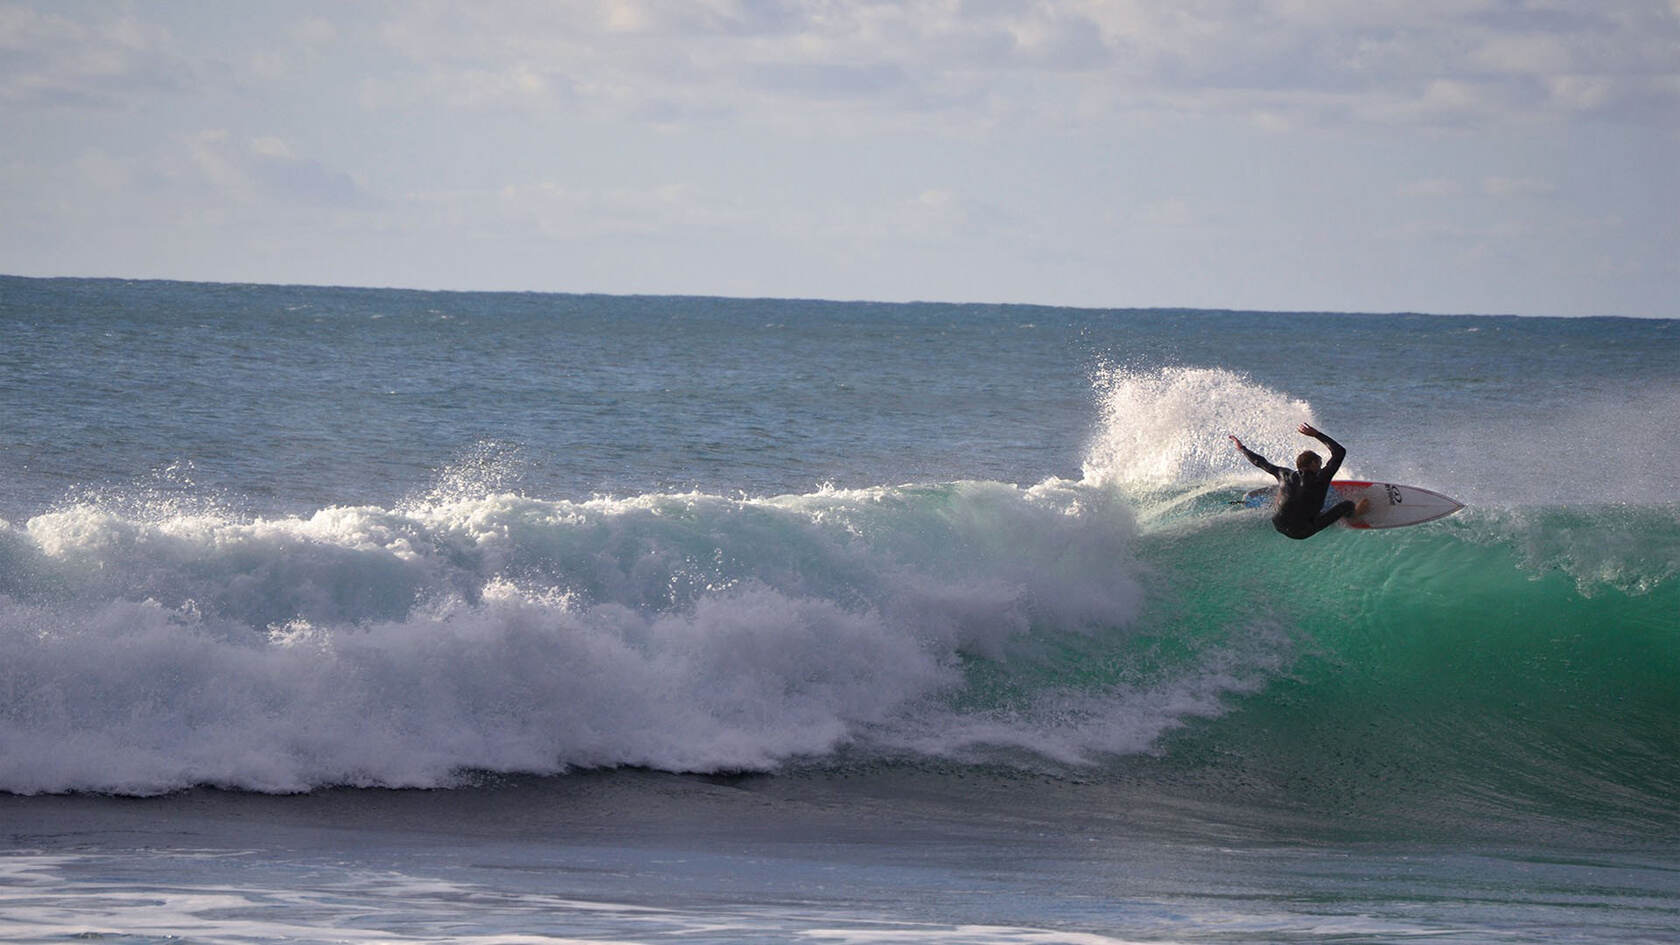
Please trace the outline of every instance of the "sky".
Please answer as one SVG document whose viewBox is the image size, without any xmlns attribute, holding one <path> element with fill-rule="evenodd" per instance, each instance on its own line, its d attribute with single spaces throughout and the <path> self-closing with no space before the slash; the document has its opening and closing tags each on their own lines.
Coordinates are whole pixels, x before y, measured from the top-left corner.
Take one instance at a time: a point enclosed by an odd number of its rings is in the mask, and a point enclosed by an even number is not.
<svg viewBox="0 0 1680 945">
<path fill-rule="evenodd" d="M 434 288 L 1205 308 L 1680 317 L 1680 0 L 548 0 L 544 2 L 0 2 L 0 273 Z"/>
</svg>

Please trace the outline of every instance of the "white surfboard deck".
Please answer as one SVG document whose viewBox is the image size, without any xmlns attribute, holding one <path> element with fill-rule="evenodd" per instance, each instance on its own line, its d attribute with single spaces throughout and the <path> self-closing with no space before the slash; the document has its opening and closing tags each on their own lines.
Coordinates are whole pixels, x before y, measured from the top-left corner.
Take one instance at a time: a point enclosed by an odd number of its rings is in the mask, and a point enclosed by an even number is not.
<svg viewBox="0 0 1680 945">
<path fill-rule="evenodd" d="M 1349 527 L 1360 529 L 1383 529 L 1421 524 L 1442 518 L 1463 508 L 1464 504 L 1437 492 L 1413 486 L 1357 480 L 1334 480 L 1326 500 L 1326 508 L 1344 500 L 1359 501 L 1361 497 L 1369 499 L 1369 507 L 1363 516 L 1342 520 Z M 1259 507 L 1269 504 L 1275 497 L 1277 487 L 1266 487 L 1246 493 L 1243 505 L 1250 507 Z"/>
</svg>

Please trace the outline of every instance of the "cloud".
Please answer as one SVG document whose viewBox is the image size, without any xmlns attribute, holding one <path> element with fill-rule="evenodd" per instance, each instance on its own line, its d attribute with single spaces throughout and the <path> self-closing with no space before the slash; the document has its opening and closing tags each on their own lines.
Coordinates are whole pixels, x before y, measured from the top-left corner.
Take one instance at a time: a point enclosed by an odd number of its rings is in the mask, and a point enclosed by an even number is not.
<svg viewBox="0 0 1680 945">
<path fill-rule="evenodd" d="M 1538 178 L 1526 178 L 1499 176 L 1491 176 L 1483 179 L 1476 190 L 1482 196 L 1503 200 L 1553 196 L 1560 191 L 1554 182 Z M 1461 197 L 1467 194 L 1465 186 L 1456 179 L 1432 178 L 1413 181 L 1403 186 L 1400 191 L 1405 196 L 1438 198 Z"/>
<path fill-rule="evenodd" d="M 236 203 L 274 203 L 336 209 L 368 209 L 379 203 L 348 174 L 330 168 L 317 161 L 296 156 L 288 143 L 278 137 L 266 136 L 240 142 L 225 130 L 209 130 L 190 137 L 188 144 L 191 162 L 222 199 Z"/>
<path fill-rule="evenodd" d="M 1348 124 L 1461 126 L 1598 119 L 1635 122 L 1669 121 L 1680 102 L 1680 17 L 1672 1 L 1609 0 L 1587 5 L 1548 0 L 906 0 L 894 3 L 839 3 L 827 0 L 507 0 L 493 4 L 418 0 L 342 8 L 277 24 L 254 48 L 213 50 L 185 48 L 164 28 L 133 16 L 67 15 L 14 5 L 0 8 L 0 104 L 118 108 L 156 97 L 215 89 L 222 55 L 246 65 L 258 88 L 233 92 L 252 98 L 320 66 L 323 57 L 342 54 L 352 37 L 375 36 L 386 54 L 363 55 L 358 100 L 367 108 L 493 110 L 665 123 L 741 122 L 846 133 L 937 122 L 947 127 L 981 131 L 1001 121 L 1085 124 L 1094 118 L 1205 115 L 1276 129 Z"/>
<path fill-rule="evenodd" d="M 784 245 L 803 244 L 816 254 L 851 264 L 865 259 L 897 266 L 906 264 L 905 252 L 975 259 L 1006 240 L 1017 254 L 1031 254 L 1045 238 L 1040 220 L 1023 217 L 988 198 L 947 186 L 929 186 L 921 189 L 886 192 L 866 199 L 821 201 L 808 207 L 799 221 L 778 221 L 776 238 Z"/>
<path fill-rule="evenodd" d="M 475 109 L 484 108 L 508 108 L 548 107 L 570 92 L 570 82 L 564 77 L 533 66 L 525 62 L 518 62 L 499 68 L 458 70 L 448 74 L 446 78 L 433 86 L 435 97 L 454 107 Z"/>
<path fill-rule="evenodd" d="M 395 5 L 388 8 L 381 36 L 439 89 L 460 85 L 475 71 L 524 63 L 573 95 L 548 99 L 547 106 L 622 115 L 726 116 L 778 123 L 811 121 L 801 107 L 844 110 L 847 122 L 891 122 L 899 116 L 961 111 L 959 120 L 984 124 L 1006 114 L 1077 122 L 1098 114 L 1162 112 L 1245 115 L 1265 127 L 1357 122 L 1398 125 L 1569 119 L 1587 112 L 1628 119 L 1680 103 L 1674 48 L 1680 25 L 1669 12 L 1637 0 L 1609 0 L 1586 9 L 1536 0 L 1190 0 L 1171 4 L 1129 0 L 945 0 L 844 4 L 810 0 L 698 0 L 688 4 L 646 0 L 560 0 L 541 3 Z M 464 107 L 505 106 L 509 95 L 469 95 L 450 99 Z"/>
<path fill-rule="evenodd" d="M 1577 68 L 1576 57 L 1566 37 L 1549 33 L 1519 33 L 1506 35 L 1495 35 L 1485 38 L 1468 57 L 1468 64 L 1496 74 L 1535 75 L 1568 74 Z"/>
<path fill-rule="evenodd" d="M 293 40 L 306 47 L 320 47 L 330 45 L 339 39 L 339 29 L 330 21 L 321 17 L 310 17 L 295 24 L 289 32 Z"/>
<path fill-rule="evenodd" d="M 292 83 L 300 76 L 320 67 L 323 57 L 331 53 L 341 40 L 342 32 L 339 26 L 324 17 L 310 17 L 295 22 L 286 28 L 265 36 L 261 47 L 247 54 L 245 61 L 248 71 L 261 81 L 274 84 Z"/>
<path fill-rule="evenodd" d="M 1463 186 L 1457 181 L 1449 179 L 1432 178 L 1414 181 L 1402 188 L 1402 194 L 1409 196 L 1438 197 L 1453 197 L 1460 196 L 1463 192 Z"/>
<path fill-rule="evenodd" d="M 1199 222 L 1199 217 L 1185 199 L 1175 197 L 1155 202 L 1145 207 L 1136 218 L 1138 222 L 1153 228 L 1180 228 L 1194 225 Z"/>
<path fill-rule="evenodd" d="M 1484 180 L 1482 186 L 1483 193 L 1489 196 L 1499 198 L 1521 198 L 1547 196 L 1557 193 L 1557 186 L 1549 181 L 1532 178 L 1491 177 Z"/>
<path fill-rule="evenodd" d="M 553 240 L 590 240 L 619 237 L 670 239 L 698 229 L 717 229 L 744 224 L 749 218 L 734 205 L 708 196 L 685 184 L 669 183 L 640 187 L 590 187 L 545 180 L 510 184 L 494 189 L 463 189 L 409 193 L 403 199 L 403 209 L 408 218 L 482 236 L 505 236 L 512 231 L 526 238 Z"/>
<path fill-rule="evenodd" d="M 105 193 L 119 193 L 127 189 L 133 182 L 135 175 L 129 163 L 121 160 L 100 149 L 88 149 L 77 156 L 72 165 L 81 180 L 96 190 Z"/>
<path fill-rule="evenodd" d="M 791 62 L 762 64 L 749 70 L 751 84 L 760 89 L 783 95 L 818 100 L 879 97 L 905 87 L 911 81 L 902 68 L 892 63 L 872 63 L 859 65 L 828 63 Z"/>
<path fill-rule="evenodd" d="M 132 17 L 121 17 L 90 25 L 56 14 L 44 14 L 24 6 L 0 5 L 0 103 L 15 107 L 123 108 L 158 93 L 176 93 L 193 88 L 197 77 L 189 60 L 174 51 L 171 35 L 163 28 Z"/>
</svg>

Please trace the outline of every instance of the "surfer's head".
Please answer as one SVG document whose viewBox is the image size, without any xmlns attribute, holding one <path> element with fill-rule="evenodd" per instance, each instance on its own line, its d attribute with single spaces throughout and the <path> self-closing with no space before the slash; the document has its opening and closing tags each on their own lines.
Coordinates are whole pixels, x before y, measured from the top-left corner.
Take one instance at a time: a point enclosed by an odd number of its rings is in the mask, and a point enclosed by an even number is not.
<svg viewBox="0 0 1680 945">
<path fill-rule="evenodd" d="M 1321 457 L 1315 452 L 1311 450 L 1304 450 L 1297 455 L 1296 462 L 1297 470 L 1303 473 L 1316 472 L 1322 467 Z"/>
</svg>

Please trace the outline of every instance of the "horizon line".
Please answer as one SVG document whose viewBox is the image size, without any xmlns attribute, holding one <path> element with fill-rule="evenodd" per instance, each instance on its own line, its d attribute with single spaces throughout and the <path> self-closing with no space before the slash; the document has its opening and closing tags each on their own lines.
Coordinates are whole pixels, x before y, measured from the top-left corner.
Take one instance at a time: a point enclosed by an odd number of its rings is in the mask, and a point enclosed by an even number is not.
<svg viewBox="0 0 1680 945">
<path fill-rule="evenodd" d="M 1222 306 L 1170 305 L 1084 305 L 976 300 L 833 298 L 811 296 L 730 295 L 699 292 L 616 292 L 584 290 L 444 288 L 389 285 L 196 279 L 140 276 L 32 275 L 0 272 L 0 278 L 39 281 L 162 283 L 186 285 L 337 290 L 472 295 L 543 295 L 585 297 L 721 300 L 747 302 L 792 302 L 846 305 L 882 305 L 1025 308 L 1091 312 L 1179 312 L 1183 313 L 1379 317 L 1414 316 L 1450 318 L 1617 319 L 1652 321 L 1680 321 L 1680 316 L 1607 314 L 1546 315 L 1515 312 L 1440 312 L 1405 309 L 1383 310 L 1341 310 L 1314 308 L 1245 308 Z"/>
</svg>

